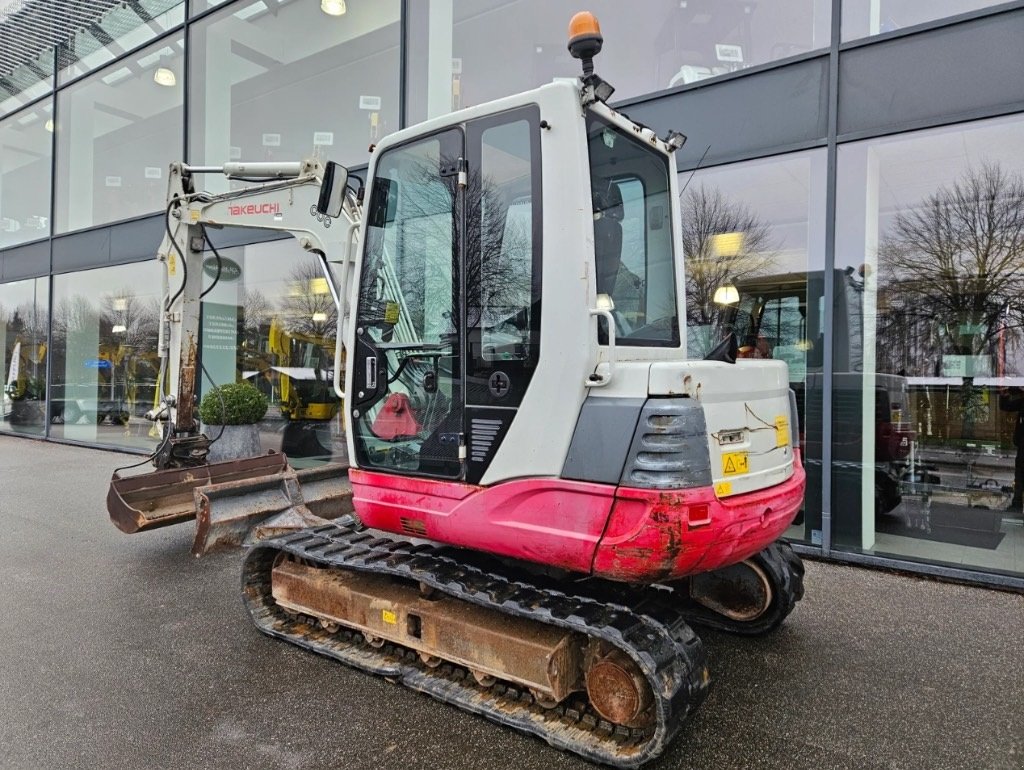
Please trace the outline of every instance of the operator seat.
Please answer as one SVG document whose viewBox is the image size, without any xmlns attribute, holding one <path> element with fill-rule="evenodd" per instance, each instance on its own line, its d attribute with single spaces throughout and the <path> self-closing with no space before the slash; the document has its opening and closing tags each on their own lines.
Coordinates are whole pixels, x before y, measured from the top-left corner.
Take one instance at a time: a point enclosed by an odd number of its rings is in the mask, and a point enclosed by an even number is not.
<svg viewBox="0 0 1024 770">
<path fill-rule="evenodd" d="M 597 294 L 606 294 L 614 298 L 615 285 L 621 262 L 623 237 L 621 224 L 624 214 L 622 198 L 618 185 L 606 179 L 596 178 L 593 185 L 594 227 L 595 240 L 596 282 Z"/>
</svg>

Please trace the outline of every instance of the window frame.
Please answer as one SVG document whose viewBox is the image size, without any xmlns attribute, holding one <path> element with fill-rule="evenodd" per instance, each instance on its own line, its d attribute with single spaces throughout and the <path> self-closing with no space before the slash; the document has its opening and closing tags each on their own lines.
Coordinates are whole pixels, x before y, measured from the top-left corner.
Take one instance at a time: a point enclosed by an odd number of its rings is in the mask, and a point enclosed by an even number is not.
<svg viewBox="0 0 1024 770">
<path fill-rule="evenodd" d="M 479 182 L 479 173 L 483 166 L 482 143 L 485 132 L 490 129 L 519 122 L 527 122 L 530 132 L 531 174 L 531 232 L 532 244 L 530 333 L 526 357 L 518 360 L 494 361 L 472 356 L 468 342 L 470 335 L 483 333 L 479 323 L 473 329 L 467 325 L 466 367 L 467 379 L 485 379 L 499 369 L 508 376 L 510 389 L 506 395 L 496 396 L 486 388 L 467 388 L 467 405 L 485 406 L 516 407 L 521 403 L 540 358 L 543 254 L 543 223 L 541 134 L 539 105 L 534 103 L 468 122 L 466 126 L 466 143 L 471 185 Z M 479 270 L 481 257 L 478 240 L 476 252 L 471 250 L 474 244 L 467 240 L 463 264 L 464 275 L 475 268 Z M 468 233 L 479 233 L 482 226 L 482 213 L 478 205 L 466 211 Z M 463 293 L 462 316 L 467 319 L 468 287 Z M 468 197 L 471 202 L 474 196 L 472 189 Z"/>
</svg>

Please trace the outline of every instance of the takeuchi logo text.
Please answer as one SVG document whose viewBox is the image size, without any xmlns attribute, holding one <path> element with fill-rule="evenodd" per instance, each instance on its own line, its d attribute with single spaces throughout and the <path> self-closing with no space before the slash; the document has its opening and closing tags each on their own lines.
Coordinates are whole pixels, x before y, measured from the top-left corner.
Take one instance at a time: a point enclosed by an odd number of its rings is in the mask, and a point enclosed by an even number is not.
<svg viewBox="0 0 1024 770">
<path fill-rule="evenodd" d="M 280 213 L 280 204 L 276 203 L 264 203 L 262 204 L 230 205 L 228 207 L 230 216 L 272 214 L 276 214 Z"/>
</svg>

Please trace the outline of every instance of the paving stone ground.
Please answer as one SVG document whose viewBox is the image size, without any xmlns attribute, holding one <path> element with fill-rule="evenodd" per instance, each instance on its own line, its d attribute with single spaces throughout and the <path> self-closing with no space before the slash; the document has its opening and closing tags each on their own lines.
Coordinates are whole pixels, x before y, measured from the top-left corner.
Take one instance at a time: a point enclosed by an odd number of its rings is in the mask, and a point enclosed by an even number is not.
<svg viewBox="0 0 1024 770">
<path fill-rule="evenodd" d="M 0 435 L 0 768 L 225 768 L 417 768 L 443 770 L 504 767 L 543 770 L 592 767 L 579 759 L 412 692 L 263 636 L 250 625 L 239 598 L 239 553 L 192 559 L 190 524 L 127 537 L 108 524 L 104 502 L 110 471 L 133 457 Z M 710 697 L 664 756 L 649 768 L 815 768 L 1008 768 L 1024 768 L 1024 596 L 826 563 L 808 562 L 807 595 L 782 630 L 768 638 L 749 640 L 703 631 L 715 678 Z"/>
</svg>

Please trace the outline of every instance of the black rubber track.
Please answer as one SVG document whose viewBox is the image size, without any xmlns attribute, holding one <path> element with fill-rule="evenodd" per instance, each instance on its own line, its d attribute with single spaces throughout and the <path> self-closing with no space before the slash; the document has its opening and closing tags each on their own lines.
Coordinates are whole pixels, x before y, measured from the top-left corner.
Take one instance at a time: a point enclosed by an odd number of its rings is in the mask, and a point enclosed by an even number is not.
<svg viewBox="0 0 1024 770">
<path fill-rule="evenodd" d="M 804 594 L 804 564 L 786 540 L 779 540 L 748 559 L 763 569 L 772 586 L 772 602 L 760 616 L 750 621 L 732 620 L 691 600 L 686 581 L 650 586 L 634 585 L 595 578 L 582 578 L 565 572 L 560 578 L 537 571 L 534 565 L 508 560 L 502 562 L 504 574 L 518 580 L 524 580 L 543 587 L 555 587 L 575 578 L 574 593 L 602 602 L 612 602 L 637 609 L 652 601 L 671 604 L 689 624 L 746 636 L 765 635 L 777 629 L 790 614 Z M 494 562 L 494 558 L 478 552 L 445 547 L 444 552 L 452 557 L 479 567 Z"/>
<path fill-rule="evenodd" d="M 637 767 L 661 754 L 691 712 L 703 702 L 709 685 L 706 652 L 679 610 L 653 596 L 634 609 L 531 584 L 460 563 L 434 545 L 416 545 L 332 524 L 261 542 L 249 550 L 242 574 L 243 599 L 257 627 L 263 632 L 390 679 L 510 727 L 539 736 L 553 746 L 579 754 L 589 760 L 620 767 Z M 422 583 L 455 598 L 600 639 L 624 651 L 637 664 L 654 692 L 656 719 L 653 726 L 640 730 L 611 725 L 574 695 L 555 709 L 543 709 L 522 689 L 501 684 L 486 689 L 477 685 L 464 669 L 449 664 L 430 669 L 422 665 L 414 652 L 398 645 L 370 648 L 359 634 L 330 632 L 308 619 L 290 617 L 274 602 L 271 592 L 271 569 L 282 552 L 314 565 L 374 573 Z"/>
</svg>

